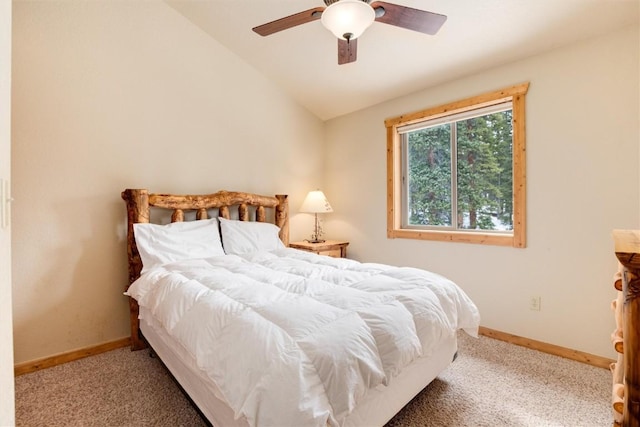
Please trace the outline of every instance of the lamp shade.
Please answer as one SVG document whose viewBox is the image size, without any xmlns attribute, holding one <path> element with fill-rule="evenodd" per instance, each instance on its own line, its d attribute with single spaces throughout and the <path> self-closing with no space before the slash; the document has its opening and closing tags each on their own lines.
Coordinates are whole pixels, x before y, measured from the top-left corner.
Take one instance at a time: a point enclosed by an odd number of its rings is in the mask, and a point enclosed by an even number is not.
<svg viewBox="0 0 640 427">
<path fill-rule="evenodd" d="M 321 16 L 321 21 L 323 25 L 337 37 L 344 40 L 355 39 L 361 35 L 375 20 L 375 11 L 369 4 L 361 0 L 340 0 L 326 7 Z"/>
<path fill-rule="evenodd" d="M 321 213 L 334 212 L 329 202 L 323 192 L 319 190 L 309 192 L 300 208 L 300 212 L 309 213 Z"/>
</svg>

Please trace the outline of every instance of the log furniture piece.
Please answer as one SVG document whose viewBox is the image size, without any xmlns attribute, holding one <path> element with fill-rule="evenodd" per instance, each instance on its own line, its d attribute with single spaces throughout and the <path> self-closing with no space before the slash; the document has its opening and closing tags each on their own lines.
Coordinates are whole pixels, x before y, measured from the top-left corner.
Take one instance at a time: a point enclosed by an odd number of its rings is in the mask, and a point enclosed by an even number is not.
<svg viewBox="0 0 640 427">
<path fill-rule="evenodd" d="M 326 240 L 325 242 L 317 243 L 313 243 L 305 241 L 292 242 L 288 245 L 293 248 L 315 253 L 321 255 L 325 255 L 337 258 L 346 258 L 347 254 L 347 247 L 350 243 L 348 241 Z"/>
<path fill-rule="evenodd" d="M 136 245 L 133 224 L 150 222 L 150 211 L 153 207 L 172 211 L 171 222 L 180 222 L 185 220 L 185 211 L 195 211 L 196 219 L 208 219 L 210 210 L 217 210 L 218 216 L 231 219 L 230 208 L 236 206 L 238 211 L 238 219 L 242 221 L 250 221 L 250 206 L 255 210 L 255 221 L 262 222 L 267 222 L 267 208 L 274 210 L 273 221 L 280 229 L 279 236 L 286 247 L 289 240 L 288 195 L 277 195 L 273 197 L 240 192 L 219 191 L 213 194 L 203 195 L 179 195 L 150 193 L 145 189 L 126 189 L 120 194 L 126 203 L 127 211 L 127 249 L 129 265 L 129 282 L 125 290 L 139 277 L 142 267 L 142 262 Z M 139 330 L 139 308 L 137 303 L 133 298 L 129 298 L 130 305 L 131 345 L 132 350 L 143 349 L 147 346 Z"/>
<path fill-rule="evenodd" d="M 612 364 L 613 381 L 612 400 L 614 419 L 614 426 L 631 427 L 640 427 L 640 230 L 614 230 L 613 235 L 615 246 L 615 253 L 621 268 L 614 278 L 614 285 L 618 291 L 617 297 L 612 303 L 616 319 L 616 329 L 612 335 L 612 341 L 618 354 L 618 361 Z"/>
</svg>

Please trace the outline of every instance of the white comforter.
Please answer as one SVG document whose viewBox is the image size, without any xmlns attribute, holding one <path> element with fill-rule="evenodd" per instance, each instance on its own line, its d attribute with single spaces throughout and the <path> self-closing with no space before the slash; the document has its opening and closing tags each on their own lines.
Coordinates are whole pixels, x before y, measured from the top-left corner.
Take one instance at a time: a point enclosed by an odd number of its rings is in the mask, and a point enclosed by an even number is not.
<svg viewBox="0 0 640 427">
<path fill-rule="evenodd" d="M 218 387 L 237 417 L 244 415 L 251 426 L 313 426 L 338 425 L 352 410 L 368 389 L 390 382 L 408 364 L 417 358 L 429 355 L 442 337 L 454 335 L 460 328 L 475 336 L 479 322 L 478 310 L 464 292 L 452 282 L 436 274 L 413 268 L 400 268 L 321 256 L 292 249 L 282 250 L 239 256 L 231 255 L 170 263 L 145 273 L 126 291 L 143 307 L 195 358 L 198 366 Z"/>
</svg>

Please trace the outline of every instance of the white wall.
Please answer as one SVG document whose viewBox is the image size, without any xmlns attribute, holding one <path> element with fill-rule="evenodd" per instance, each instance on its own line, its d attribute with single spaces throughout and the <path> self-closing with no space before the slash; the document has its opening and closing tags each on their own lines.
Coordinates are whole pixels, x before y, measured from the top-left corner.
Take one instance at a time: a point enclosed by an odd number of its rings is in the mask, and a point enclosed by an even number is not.
<svg viewBox="0 0 640 427">
<path fill-rule="evenodd" d="M 312 223 L 308 215 L 295 216 L 298 205 L 322 175 L 323 123 L 292 101 L 266 79 L 163 2 L 93 2 L 35 1 L 13 3 L 13 176 L 14 180 L 13 277 L 15 363 L 20 363 L 128 336 L 128 303 L 122 292 L 127 282 L 125 235 L 125 206 L 119 195 L 124 188 L 147 188 L 156 192 L 208 193 L 223 189 L 270 194 L 289 193 L 292 216 L 291 238 L 302 238 Z"/>
<path fill-rule="evenodd" d="M 0 228 L 0 397 L 0 425 L 9 426 L 15 423 L 13 353 L 11 267 L 11 227 L 5 228 Z M 11 62 L 3 60 L 0 64 L 0 179 L 9 182 L 11 175 L 10 165 L 11 143 L 10 127 L 11 123 Z M 0 58 L 11 58 L 11 25 L 12 5 L 10 1 L 0 2 Z"/>
<path fill-rule="evenodd" d="M 327 218 L 326 231 L 333 237 L 351 239 L 350 254 L 358 259 L 427 268 L 450 277 L 466 290 L 480 308 L 483 326 L 607 357 L 614 357 L 609 337 L 614 327 L 609 301 L 615 297 L 611 279 L 617 267 L 611 236 L 612 228 L 640 228 L 640 188 L 639 29 L 633 27 L 429 89 L 329 121 L 327 127 L 325 191 L 335 211 Z M 386 238 L 386 138 L 384 119 L 476 95 L 527 81 L 531 83 L 527 98 L 527 249 L 520 249 L 464 244 Z M 541 312 L 529 311 L 529 296 L 541 296 Z"/>
</svg>

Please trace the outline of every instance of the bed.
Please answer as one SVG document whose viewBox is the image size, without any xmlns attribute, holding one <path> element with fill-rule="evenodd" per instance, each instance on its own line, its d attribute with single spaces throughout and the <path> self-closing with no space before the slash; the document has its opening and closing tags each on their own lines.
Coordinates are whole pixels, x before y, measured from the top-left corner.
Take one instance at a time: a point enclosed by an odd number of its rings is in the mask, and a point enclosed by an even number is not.
<svg viewBox="0 0 640 427">
<path fill-rule="evenodd" d="M 127 189 L 121 193 L 127 207 L 127 247 L 130 279 L 124 294 L 129 296 L 132 350 L 151 347 L 204 416 L 215 426 L 382 426 L 453 361 L 456 354 L 458 329 L 476 337 L 480 318 L 476 306 L 458 286 L 446 278 L 424 270 L 333 258 L 289 248 L 289 219 L 287 195 L 265 196 L 248 193 L 223 191 L 205 195 L 180 195 L 149 193 L 147 189 Z"/>
</svg>

